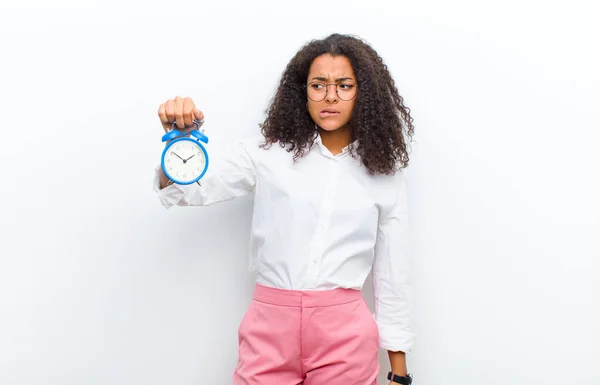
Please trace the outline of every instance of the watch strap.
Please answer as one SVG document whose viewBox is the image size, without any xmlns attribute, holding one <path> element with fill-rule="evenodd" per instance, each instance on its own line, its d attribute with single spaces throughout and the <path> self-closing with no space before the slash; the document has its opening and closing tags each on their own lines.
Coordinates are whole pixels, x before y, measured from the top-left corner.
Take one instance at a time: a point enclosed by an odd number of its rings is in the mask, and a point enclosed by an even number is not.
<svg viewBox="0 0 600 385">
<path fill-rule="evenodd" d="M 387 379 L 395 383 L 397 383 L 403 385 L 410 385 L 412 382 L 412 376 L 409 372 L 406 376 L 402 376 L 395 374 L 394 373 L 390 371 L 388 374 Z"/>
</svg>

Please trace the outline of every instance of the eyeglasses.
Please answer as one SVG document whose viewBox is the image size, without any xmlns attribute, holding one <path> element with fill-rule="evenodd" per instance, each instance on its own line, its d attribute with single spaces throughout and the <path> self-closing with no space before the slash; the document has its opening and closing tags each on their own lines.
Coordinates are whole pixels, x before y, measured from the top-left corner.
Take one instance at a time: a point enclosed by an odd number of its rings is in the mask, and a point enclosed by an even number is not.
<svg viewBox="0 0 600 385">
<path fill-rule="evenodd" d="M 327 97 L 329 86 L 336 86 L 336 91 L 337 95 L 341 100 L 346 101 L 350 101 L 357 95 L 357 91 L 358 85 L 347 83 L 332 84 L 328 84 L 323 82 L 312 82 L 304 86 L 307 90 L 307 94 L 310 99 L 316 102 L 322 101 Z"/>
</svg>

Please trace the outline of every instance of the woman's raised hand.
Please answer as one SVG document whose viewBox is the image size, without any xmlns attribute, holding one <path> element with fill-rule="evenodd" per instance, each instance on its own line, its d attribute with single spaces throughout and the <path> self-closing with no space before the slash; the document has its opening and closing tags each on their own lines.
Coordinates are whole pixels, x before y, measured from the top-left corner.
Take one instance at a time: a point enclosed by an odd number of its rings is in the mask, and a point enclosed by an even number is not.
<svg viewBox="0 0 600 385">
<path fill-rule="evenodd" d="M 193 122 L 196 120 L 201 121 L 200 126 L 203 124 L 204 114 L 196 107 L 194 101 L 189 97 L 183 97 L 177 96 L 173 99 L 169 99 L 160 105 L 158 111 L 158 115 L 164 130 L 167 132 L 171 130 L 173 126 L 175 122 L 178 130 L 188 132 L 198 127 Z"/>
</svg>

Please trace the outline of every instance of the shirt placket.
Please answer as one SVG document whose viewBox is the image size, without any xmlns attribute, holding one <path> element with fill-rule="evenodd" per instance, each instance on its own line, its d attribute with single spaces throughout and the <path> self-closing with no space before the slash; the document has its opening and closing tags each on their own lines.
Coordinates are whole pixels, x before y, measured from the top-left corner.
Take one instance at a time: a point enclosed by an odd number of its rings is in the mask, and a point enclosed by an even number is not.
<svg viewBox="0 0 600 385">
<path fill-rule="evenodd" d="M 328 230 L 330 226 L 331 218 L 333 207 L 333 203 L 337 189 L 340 169 L 340 165 L 338 161 L 330 158 L 330 166 L 326 185 L 320 207 L 315 230 L 309 249 L 308 262 L 309 265 L 308 270 L 307 283 L 308 289 L 315 289 L 318 285 L 318 278 L 321 267 L 322 259 L 326 244 Z"/>
</svg>

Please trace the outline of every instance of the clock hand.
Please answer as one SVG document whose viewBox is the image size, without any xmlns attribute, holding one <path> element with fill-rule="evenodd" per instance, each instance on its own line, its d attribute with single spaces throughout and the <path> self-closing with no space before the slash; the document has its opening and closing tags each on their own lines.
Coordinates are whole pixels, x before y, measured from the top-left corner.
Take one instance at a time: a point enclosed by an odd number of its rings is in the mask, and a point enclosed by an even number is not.
<svg viewBox="0 0 600 385">
<path fill-rule="evenodd" d="M 185 163 L 186 160 L 185 160 L 182 158 L 177 154 L 173 151 L 171 152 L 179 158 Z"/>
<path fill-rule="evenodd" d="M 184 163 L 188 161 L 190 159 L 195 156 L 195 154 L 193 155 L 188 158 L 184 160 Z"/>
</svg>

